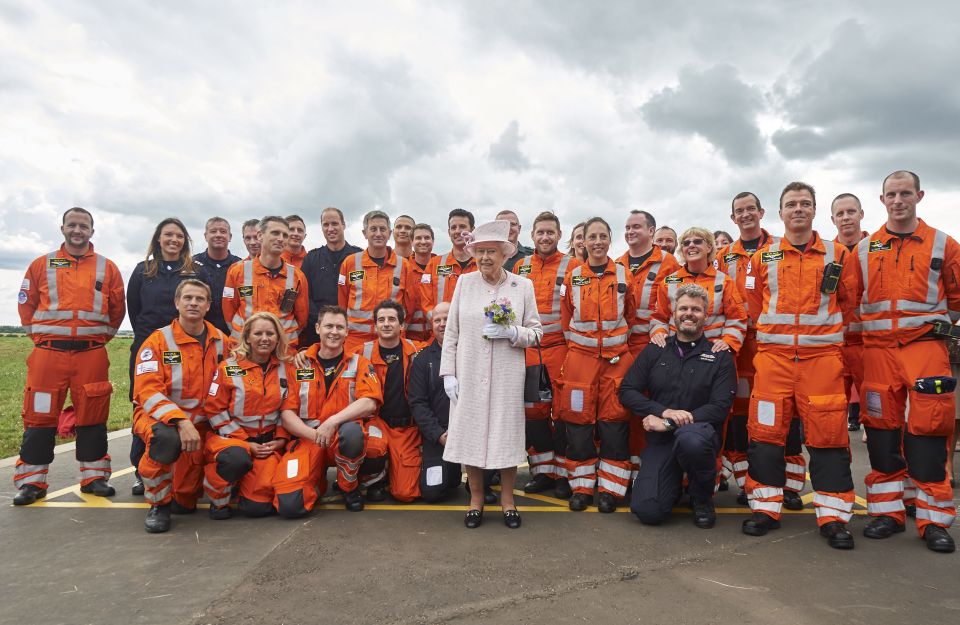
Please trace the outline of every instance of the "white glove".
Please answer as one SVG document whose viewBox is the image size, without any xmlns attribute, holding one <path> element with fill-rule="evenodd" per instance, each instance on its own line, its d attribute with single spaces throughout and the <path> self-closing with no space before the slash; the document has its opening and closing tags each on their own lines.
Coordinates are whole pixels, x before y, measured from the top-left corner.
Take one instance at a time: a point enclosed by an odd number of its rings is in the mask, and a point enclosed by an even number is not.
<svg viewBox="0 0 960 625">
<path fill-rule="evenodd" d="M 444 389 L 451 402 L 456 403 L 458 396 L 458 390 L 459 388 L 457 378 L 453 375 L 447 375 L 443 377 Z"/>
<path fill-rule="evenodd" d="M 508 339 L 512 342 L 516 340 L 518 333 L 516 326 L 507 326 L 491 323 L 486 323 L 483 328 L 483 335 L 487 338 L 492 340 L 497 339 Z"/>
</svg>

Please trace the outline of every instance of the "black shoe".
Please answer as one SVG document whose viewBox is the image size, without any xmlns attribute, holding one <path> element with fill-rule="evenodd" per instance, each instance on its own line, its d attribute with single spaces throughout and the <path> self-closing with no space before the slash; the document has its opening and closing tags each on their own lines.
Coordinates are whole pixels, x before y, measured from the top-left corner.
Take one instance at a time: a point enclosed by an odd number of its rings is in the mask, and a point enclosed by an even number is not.
<svg viewBox="0 0 960 625">
<path fill-rule="evenodd" d="M 151 506 L 145 520 L 145 530 L 149 533 L 162 533 L 166 532 L 170 529 L 171 521 L 171 504 Z"/>
<path fill-rule="evenodd" d="M 728 491 L 729 489 L 729 483 L 726 477 L 721 477 L 719 483 L 718 487 L 718 491 Z"/>
<path fill-rule="evenodd" d="M 820 535 L 827 538 L 829 546 L 836 549 L 850 550 L 854 548 L 854 540 L 852 534 L 844 523 L 837 521 L 833 521 L 825 524 L 819 528 Z"/>
<path fill-rule="evenodd" d="M 745 520 L 742 525 L 742 530 L 744 534 L 755 536 L 763 536 L 770 530 L 780 528 L 780 521 L 773 518 L 765 513 L 759 512 L 753 512 L 750 518 Z"/>
<path fill-rule="evenodd" d="M 220 507 L 216 507 L 211 505 L 209 509 L 209 517 L 214 520 L 224 520 L 228 519 L 232 517 L 232 511 L 229 505 Z"/>
<path fill-rule="evenodd" d="M 901 533 L 905 531 L 905 526 L 899 523 L 892 517 L 884 515 L 873 517 L 866 525 L 863 531 L 863 535 L 868 538 L 877 539 L 884 539 L 889 537 L 896 533 Z"/>
<path fill-rule="evenodd" d="M 912 518 L 916 518 L 916 504 L 905 504 L 905 512 L 908 517 Z"/>
<path fill-rule="evenodd" d="M 501 481 L 501 476 L 499 470 L 494 470 L 490 476 L 490 485 L 500 485 Z"/>
<path fill-rule="evenodd" d="M 46 496 L 47 492 L 45 489 L 41 489 L 31 484 L 25 484 L 19 491 L 13 500 L 13 504 L 18 506 L 29 505 Z"/>
<path fill-rule="evenodd" d="M 380 502 L 385 501 L 387 497 L 386 488 L 386 481 L 381 480 L 368 487 L 365 498 L 365 500 L 373 502 Z"/>
<path fill-rule="evenodd" d="M 859 421 L 849 421 L 848 424 L 848 431 L 852 432 L 857 431 L 860 429 L 860 425 Z"/>
<path fill-rule="evenodd" d="M 710 500 L 705 502 L 698 502 L 694 501 L 692 506 L 693 510 L 693 521 L 696 527 L 703 529 L 709 529 L 714 527 L 716 520 L 716 515 L 714 501 Z"/>
<path fill-rule="evenodd" d="M 617 507 L 617 500 L 611 493 L 601 492 L 598 498 L 598 511 L 602 513 L 612 513 L 616 511 Z"/>
<path fill-rule="evenodd" d="M 540 493 L 556 487 L 556 480 L 544 474 L 539 474 L 534 476 L 531 480 L 524 485 L 523 490 L 527 493 Z"/>
<path fill-rule="evenodd" d="M 467 513 L 464 519 L 465 526 L 469 529 L 476 529 L 482 524 L 483 518 L 483 509 L 470 509 Z"/>
<path fill-rule="evenodd" d="M 352 512 L 358 512 L 364 510 L 364 499 L 359 487 L 349 492 L 343 494 L 345 509 Z"/>
<path fill-rule="evenodd" d="M 572 511 L 584 511 L 592 502 L 592 496 L 582 493 L 574 493 L 569 500 L 569 509 Z"/>
<path fill-rule="evenodd" d="M 94 481 L 86 485 L 82 485 L 80 489 L 82 493 L 91 494 L 101 497 L 113 497 L 116 493 L 115 488 L 109 484 L 106 480 L 101 478 Z"/>
<path fill-rule="evenodd" d="M 521 518 L 517 510 L 507 510 L 503 512 L 504 523 L 508 528 L 513 529 L 518 529 L 521 525 Z"/>
<path fill-rule="evenodd" d="M 175 499 L 171 501 L 170 508 L 170 512 L 175 515 L 187 515 L 192 514 L 196 512 L 196 507 L 187 507 L 179 504 Z"/>
<path fill-rule="evenodd" d="M 749 506 L 749 500 L 747 494 L 745 490 L 741 489 L 738 494 L 736 500 L 737 504 L 744 506 Z"/>
<path fill-rule="evenodd" d="M 569 499 L 572 495 L 572 490 L 568 479 L 564 478 L 558 478 L 556 481 L 554 490 L 556 498 L 563 499 Z"/>
<path fill-rule="evenodd" d="M 802 500 L 800 494 L 794 491 L 784 490 L 783 493 L 783 507 L 787 509 L 796 511 L 804 509 L 804 505 Z"/>
<path fill-rule="evenodd" d="M 131 488 L 131 494 L 134 496 L 143 496 L 145 491 L 145 487 L 139 472 L 135 472 L 135 480 Z"/>
<path fill-rule="evenodd" d="M 948 533 L 945 528 L 930 524 L 925 528 L 923 537 L 926 543 L 928 549 L 936 552 L 947 553 L 951 553 L 955 551 L 955 544 L 954 540 Z"/>
<path fill-rule="evenodd" d="M 495 504 L 498 502 L 498 498 L 495 492 L 489 487 L 484 487 L 484 504 Z"/>
</svg>

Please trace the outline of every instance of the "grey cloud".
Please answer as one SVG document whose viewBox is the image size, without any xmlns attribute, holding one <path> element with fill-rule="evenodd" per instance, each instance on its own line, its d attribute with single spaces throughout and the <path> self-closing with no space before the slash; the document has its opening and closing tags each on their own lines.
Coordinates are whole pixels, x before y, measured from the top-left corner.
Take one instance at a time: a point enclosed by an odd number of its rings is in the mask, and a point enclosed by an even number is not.
<svg viewBox="0 0 960 625">
<path fill-rule="evenodd" d="M 753 162 L 763 154 L 764 142 L 756 123 L 756 117 L 764 108 L 763 96 L 759 88 L 744 83 L 739 77 L 735 68 L 729 65 L 719 65 L 703 70 L 686 67 L 679 73 L 679 81 L 676 87 L 667 87 L 650 97 L 639 109 L 645 120 L 653 128 L 700 135 L 724 153 L 727 159 L 733 163 L 743 165 Z"/>
<path fill-rule="evenodd" d="M 503 131 L 497 141 L 491 144 L 488 157 L 492 165 L 496 168 L 517 171 L 522 171 L 530 168 L 530 161 L 520 148 L 525 137 L 519 133 L 519 125 L 516 120 L 512 120 Z"/>
</svg>

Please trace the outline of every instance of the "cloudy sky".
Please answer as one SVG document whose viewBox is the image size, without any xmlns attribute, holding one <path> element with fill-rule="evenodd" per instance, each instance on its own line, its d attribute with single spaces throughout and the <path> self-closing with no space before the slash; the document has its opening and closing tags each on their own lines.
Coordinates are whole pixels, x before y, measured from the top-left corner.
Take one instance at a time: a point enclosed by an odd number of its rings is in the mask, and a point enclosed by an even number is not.
<svg viewBox="0 0 960 625">
<path fill-rule="evenodd" d="M 895 168 L 919 172 L 927 196 L 920 206 L 922 216 L 955 236 L 960 235 L 960 104 L 958 10 L 956 3 L 830 2 L 499 2 L 137 2 L 126 0 L 44 2 L 0 0 L 0 298 L 0 323 L 17 323 L 15 296 L 28 261 L 60 244 L 59 215 L 68 206 L 82 205 L 96 214 L 96 248 L 116 261 L 125 275 L 142 258 L 154 224 L 166 216 L 181 216 L 202 248 L 202 224 L 209 215 L 225 215 L 235 224 L 234 252 L 243 252 L 238 223 L 255 215 L 299 213 L 306 217 L 310 248 L 322 243 L 318 216 L 322 206 L 339 206 L 348 214 L 350 241 L 361 241 L 358 223 L 364 211 L 378 208 L 442 226 L 451 207 L 469 208 L 483 221 L 504 207 L 517 211 L 526 227 L 540 210 L 554 210 L 566 225 L 600 213 L 620 228 L 629 209 L 642 208 L 677 228 L 693 225 L 729 229 L 729 199 L 740 190 L 753 190 L 773 209 L 784 183 L 798 178 L 816 185 L 821 205 L 816 227 L 832 237 L 828 201 L 840 192 L 854 192 L 863 199 L 870 231 L 886 218 L 878 197 L 882 178 Z M 767 226 L 782 231 L 775 211 L 767 211 Z"/>
</svg>

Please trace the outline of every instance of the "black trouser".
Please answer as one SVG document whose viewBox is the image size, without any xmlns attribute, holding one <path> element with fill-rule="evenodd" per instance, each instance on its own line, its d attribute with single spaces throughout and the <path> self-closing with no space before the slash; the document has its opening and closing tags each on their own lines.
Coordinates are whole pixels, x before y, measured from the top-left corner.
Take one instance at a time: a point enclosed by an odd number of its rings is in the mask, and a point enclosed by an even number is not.
<svg viewBox="0 0 960 625">
<path fill-rule="evenodd" d="M 462 480 L 461 464 L 443 461 L 444 446 L 436 442 L 431 442 L 424 440 L 422 444 L 422 464 L 419 482 L 420 486 L 421 498 L 426 502 L 431 503 L 442 500 L 458 487 Z"/>
<path fill-rule="evenodd" d="M 133 403 L 134 377 L 134 372 L 140 349 L 146 337 L 141 338 L 135 338 L 131 346 L 129 362 L 129 378 L 130 382 L 129 391 L 129 399 Z M 131 442 L 129 458 L 133 467 L 138 467 L 141 458 L 146 451 L 146 445 L 142 438 L 133 432 L 131 427 Z"/>
</svg>

